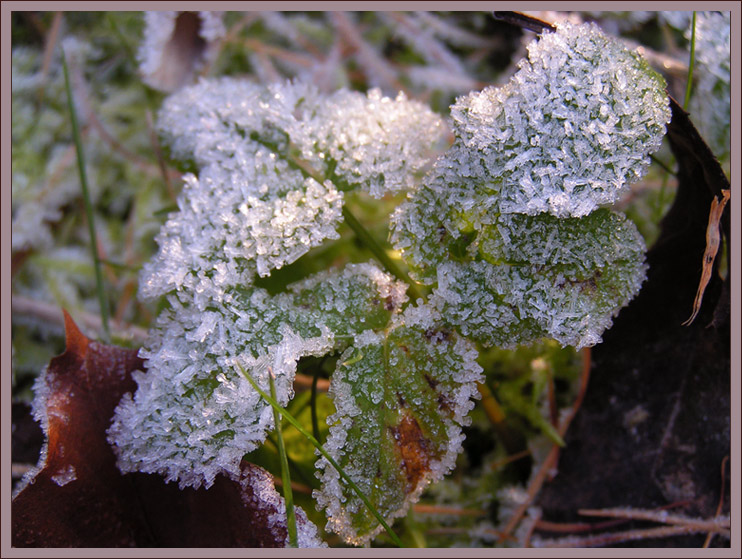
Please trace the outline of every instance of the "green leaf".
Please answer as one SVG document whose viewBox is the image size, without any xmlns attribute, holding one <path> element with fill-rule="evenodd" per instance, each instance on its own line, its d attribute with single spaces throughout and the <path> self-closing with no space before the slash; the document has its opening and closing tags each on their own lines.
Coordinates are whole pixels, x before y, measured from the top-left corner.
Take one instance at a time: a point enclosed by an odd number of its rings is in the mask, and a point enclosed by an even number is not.
<svg viewBox="0 0 742 559">
<path fill-rule="evenodd" d="M 381 332 L 368 331 L 357 338 L 355 344 L 344 352 L 333 375 L 330 389 L 337 411 L 330 419 L 330 434 L 324 447 L 358 485 L 381 515 L 389 521 L 402 516 L 430 482 L 439 480 L 453 468 L 463 439 L 461 428 L 477 394 L 476 384 L 481 372 L 473 346 L 442 325 L 437 314 L 428 306 L 410 308 L 403 314 L 394 318 L 388 328 Z M 383 529 L 357 497 L 341 484 L 339 476 L 323 457 L 316 464 L 321 471 L 322 488 L 316 494 L 318 505 L 327 511 L 329 528 L 339 534 L 349 543 L 360 545 L 367 543 Z"/>
<path fill-rule="evenodd" d="M 559 218 L 546 214 L 531 216 L 519 214 L 500 215 L 492 225 L 483 226 L 475 244 L 479 253 L 468 262 L 442 264 L 437 269 L 438 286 L 431 300 L 451 324 L 463 334 L 489 345 L 512 347 L 550 337 L 565 345 L 583 347 L 599 343 L 602 332 L 609 327 L 616 312 L 637 293 L 645 275 L 644 242 L 634 225 L 621 214 L 600 209 L 582 218 Z"/>
</svg>

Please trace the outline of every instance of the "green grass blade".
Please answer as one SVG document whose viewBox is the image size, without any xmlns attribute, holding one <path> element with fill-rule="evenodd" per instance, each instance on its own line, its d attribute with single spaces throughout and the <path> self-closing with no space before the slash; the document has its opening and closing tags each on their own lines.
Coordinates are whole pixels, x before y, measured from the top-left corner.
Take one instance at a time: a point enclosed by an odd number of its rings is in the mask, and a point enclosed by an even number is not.
<svg viewBox="0 0 742 559">
<path fill-rule="evenodd" d="M 111 337 L 109 323 L 109 312 L 103 280 L 101 261 L 98 254 L 96 233 L 93 208 L 90 197 L 85 166 L 85 161 L 82 141 L 71 89 L 68 67 L 65 54 L 62 49 L 62 61 L 66 93 L 77 157 L 78 171 L 81 184 L 91 243 L 91 249 L 94 263 L 97 292 L 105 341 L 110 343 Z"/>
<path fill-rule="evenodd" d="M 683 109 L 687 111 L 691 97 L 693 73 L 694 69 L 695 55 L 696 31 L 696 11 L 693 11 L 692 17 L 691 30 L 690 55 L 689 67 L 687 81 L 684 103 L 683 104 Z"/>
<path fill-rule="evenodd" d="M 317 440 L 284 408 L 273 398 L 260 388 L 256 382 L 239 363 L 238 365 L 241 373 L 267 402 L 302 434 L 322 455 L 338 472 L 342 479 L 349 485 L 384 528 L 394 543 L 399 547 L 404 547 L 403 543 L 355 483 L 344 471 Z"/>
<path fill-rule="evenodd" d="M 273 410 L 279 456 L 280 461 L 284 496 L 287 518 L 287 527 L 289 539 L 289 546 L 294 548 L 298 547 L 296 520 L 289 468 L 282 432 L 281 421 L 281 417 L 278 411 L 274 408 Z M 275 385 L 272 371 L 269 371 L 269 376 L 271 397 L 276 400 Z"/>
</svg>

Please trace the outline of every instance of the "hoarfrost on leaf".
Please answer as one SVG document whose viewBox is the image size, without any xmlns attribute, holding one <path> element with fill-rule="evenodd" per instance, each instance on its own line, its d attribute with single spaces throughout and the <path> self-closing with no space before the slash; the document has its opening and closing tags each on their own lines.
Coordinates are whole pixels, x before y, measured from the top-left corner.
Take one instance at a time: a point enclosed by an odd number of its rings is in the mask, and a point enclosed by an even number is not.
<svg viewBox="0 0 742 559">
<path fill-rule="evenodd" d="M 476 362 L 477 353 L 473 346 L 443 325 L 437 312 L 426 304 L 396 315 L 381 336 L 360 339 L 342 354 L 332 377 L 330 391 L 338 411 L 327 419 L 331 430 L 324 447 L 360 488 L 387 522 L 403 515 L 428 484 L 440 479 L 453 468 L 464 437 L 461 430 L 473 405 L 472 398 L 478 397 L 476 382 L 481 380 L 481 368 Z M 318 506 L 325 509 L 328 519 L 328 528 L 338 533 L 349 543 L 360 545 L 368 542 L 383 529 L 350 488 L 341 483 L 338 473 L 323 456 L 316 464 L 321 471 L 322 488 L 314 493 Z"/>
<path fill-rule="evenodd" d="M 123 471 L 159 472 L 169 481 L 178 480 L 181 486 L 210 486 L 218 473 L 236 475 L 243 455 L 258 447 L 273 427 L 273 411 L 240 371 L 244 371 L 265 390 L 269 390 L 268 375 L 274 374 L 278 402 L 285 406 L 293 396 L 293 383 L 298 359 L 307 356 L 321 356 L 345 349 L 357 334 L 372 328 L 383 329 L 406 300 L 405 285 L 370 263 L 349 265 L 340 270 L 322 272 L 290 286 L 287 292 L 272 296 L 264 289 L 248 286 L 229 287 L 199 305 L 184 292 L 168 296 L 169 306 L 158 318 L 148 341 L 139 353 L 146 361 L 148 372 L 133 375 L 139 387 L 135 395 L 125 395 L 116 411 L 108 437 L 117 450 L 119 468 Z"/>
<path fill-rule="evenodd" d="M 468 162 L 476 184 L 495 180 L 499 183 L 500 212 L 533 214 L 547 212 L 560 217 L 586 215 L 600 205 L 614 202 L 645 174 L 649 164 L 648 155 L 659 148 L 670 114 L 664 79 L 650 68 L 646 61 L 617 41 L 606 36 L 594 24 L 575 25 L 559 23 L 557 32 L 544 34 L 528 46 L 528 58 L 521 61 L 518 71 L 505 86 L 487 88 L 458 99 L 452 110 L 457 141 L 468 148 Z"/>
</svg>

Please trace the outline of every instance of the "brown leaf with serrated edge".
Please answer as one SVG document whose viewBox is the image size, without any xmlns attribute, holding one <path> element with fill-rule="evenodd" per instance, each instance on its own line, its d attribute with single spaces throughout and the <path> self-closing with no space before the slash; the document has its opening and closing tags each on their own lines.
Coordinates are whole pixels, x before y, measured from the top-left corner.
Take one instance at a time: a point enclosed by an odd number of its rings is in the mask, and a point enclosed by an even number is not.
<svg viewBox="0 0 742 559">
<path fill-rule="evenodd" d="M 34 476 L 12 501 L 12 546 L 17 547 L 284 547 L 288 538 L 282 501 L 273 484 L 271 475 L 260 467 L 243 461 L 239 478 L 218 477 L 210 489 L 179 489 L 176 484 L 168 484 L 158 475 L 120 473 L 115 464 L 115 456 L 105 437 L 115 408 L 122 395 L 137 388 L 130 373 L 143 369 L 144 363 L 137 355 L 137 350 L 104 345 L 86 338 L 65 311 L 66 351 L 51 360 L 37 388 L 36 415 L 41 418 L 47 440 Z M 300 534 L 309 522 L 302 510 L 296 509 Z M 320 545 L 319 540 L 304 540 L 304 545 Z"/>
</svg>

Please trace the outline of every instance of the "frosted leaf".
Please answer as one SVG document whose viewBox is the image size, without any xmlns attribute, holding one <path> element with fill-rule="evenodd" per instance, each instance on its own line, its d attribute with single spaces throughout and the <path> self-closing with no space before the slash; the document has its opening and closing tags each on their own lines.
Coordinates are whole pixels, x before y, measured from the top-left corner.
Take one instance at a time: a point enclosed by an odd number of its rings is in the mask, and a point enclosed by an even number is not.
<svg viewBox="0 0 742 559">
<path fill-rule="evenodd" d="M 137 55 L 143 80 L 148 85 L 161 91 L 172 92 L 193 80 L 194 75 L 208 63 L 212 61 L 217 53 L 217 41 L 227 33 L 220 13 L 207 11 L 197 12 L 151 11 L 144 14 L 145 25 L 144 36 Z"/>
<path fill-rule="evenodd" d="M 378 336 L 360 337 L 355 345 L 344 352 L 332 377 L 330 390 L 337 412 L 328 418 L 331 430 L 324 447 L 359 487 L 387 522 L 402 516 L 429 483 L 440 479 L 453 468 L 464 437 L 461 429 L 477 395 L 476 382 L 481 379 L 481 369 L 476 362 L 477 354 L 472 345 L 441 325 L 440 318 L 431 307 L 412 307 L 394 319 L 388 328 Z M 328 518 L 328 528 L 338 533 L 349 543 L 360 545 L 368 543 L 382 528 L 356 495 L 340 481 L 338 473 L 323 457 L 317 463 L 323 487 L 314 494 L 319 507 L 324 508 Z"/>
<path fill-rule="evenodd" d="M 725 161 L 729 158 L 731 136 L 731 87 L 730 83 L 731 73 L 731 25 L 730 12 L 698 12 L 696 24 L 696 68 L 694 76 L 698 79 L 693 88 L 689 110 L 693 121 L 703 138 L 707 141 L 713 152 L 720 160 Z M 685 34 L 690 39 L 690 28 Z"/>
<path fill-rule="evenodd" d="M 372 263 L 349 264 L 341 272 L 333 271 L 322 272 L 288 287 L 294 294 L 293 301 L 298 308 L 317 314 L 317 318 L 338 336 L 345 336 L 371 329 L 381 329 L 386 326 L 392 316 L 407 300 L 405 283 L 395 280 Z"/>
<path fill-rule="evenodd" d="M 637 54 L 626 49 L 621 43 L 606 36 L 594 24 L 577 25 L 558 23 L 558 32 L 544 34 L 528 46 L 528 58 L 520 62 L 518 72 L 502 88 L 490 87 L 458 99 L 452 110 L 456 140 L 467 148 L 469 171 L 483 181 L 496 181 L 500 186 L 500 208 L 501 212 L 534 214 L 548 212 L 561 217 L 586 215 L 600 205 L 614 202 L 645 174 L 649 164 L 648 155 L 659 149 L 670 115 L 664 80 Z"/>
<path fill-rule="evenodd" d="M 390 99 L 373 90 L 366 95 L 342 90 L 330 96 L 320 95 L 314 87 L 300 83 L 274 84 L 266 87 L 233 78 L 204 80 L 169 97 L 161 110 L 158 127 L 175 157 L 194 161 L 200 168 L 198 176 L 188 173 L 179 202 L 180 212 L 172 215 L 157 238 L 160 250 L 155 259 L 146 265 L 140 282 L 142 297 L 151 298 L 176 290 L 207 291 L 209 282 L 203 279 L 218 263 L 227 270 L 223 283 L 231 285 L 251 283 L 255 273 L 261 276 L 292 262 L 325 240 L 337 238 L 343 198 L 333 181 L 345 188 L 360 187 L 379 197 L 386 192 L 410 187 L 414 176 L 427 161 L 428 149 L 442 135 L 442 120 L 419 103 L 404 98 Z M 319 174 L 330 178 L 320 184 L 290 163 L 295 155 L 309 162 Z"/>
<path fill-rule="evenodd" d="M 645 277 L 646 267 L 643 260 L 644 242 L 633 224 L 622 215 L 601 209 L 583 218 L 559 219 L 549 215 L 531 216 L 505 214 L 494 224 L 485 228 L 473 244 L 481 260 L 468 263 L 451 263 L 438 268 L 438 286 L 431 301 L 446 319 L 462 333 L 486 344 L 507 347 L 530 343 L 544 337 L 553 338 L 563 345 L 590 346 L 600 342 L 603 331 L 611 325 L 613 316 L 637 294 Z"/>
<path fill-rule="evenodd" d="M 133 375 L 139 387 L 134 395 L 124 397 L 116 411 L 108 437 L 116 447 L 119 468 L 123 471 L 160 472 L 169 481 L 177 479 L 181 486 L 210 486 L 218 473 L 236 474 L 243 455 L 261 444 L 274 423 L 271 408 L 240 373 L 238 363 L 267 391 L 269 370 L 274 374 L 278 400 L 284 406 L 293 395 L 292 385 L 298 359 L 308 355 L 323 355 L 334 347 L 333 335 L 326 329 L 316 325 L 309 326 L 296 319 L 297 314 L 285 296 L 271 297 L 263 290 L 227 290 L 223 301 L 212 301 L 206 313 L 171 296 L 171 307 L 159 316 L 154 330 L 140 354 L 146 360 L 148 373 Z"/>
<path fill-rule="evenodd" d="M 159 472 L 169 480 L 178 480 L 181 486 L 209 486 L 220 472 L 236 474 L 243 455 L 261 445 L 268 431 L 273 428 L 273 415 L 270 407 L 240 372 L 239 365 L 267 392 L 269 371 L 274 374 L 278 401 L 285 406 L 293 396 L 292 385 L 298 360 L 305 356 L 321 356 L 344 349 L 352 340 L 353 335 L 374 328 L 383 329 L 406 300 L 404 283 L 396 281 L 373 264 L 350 264 L 344 270 L 323 272 L 291 286 L 288 292 L 272 296 L 265 290 L 253 287 L 221 287 L 201 296 L 188 292 L 179 292 L 168 297 L 169 306 L 159 316 L 147 342 L 139 353 L 146 361 L 148 373 L 134 375 L 139 388 L 133 396 L 127 395 L 117 409 L 108 437 L 115 446 L 121 471 Z"/>
<path fill-rule="evenodd" d="M 361 188 L 377 198 L 387 193 L 412 188 L 416 174 L 427 164 L 433 150 L 442 140 L 445 130 L 442 119 L 419 101 L 409 100 L 400 92 L 395 99 L 383 96 L 379 89 L 372 89 L 366 94 L 341 90 L 329 96 L 306 124 L 303 147 L 309 156 L 312 148 L 319 152 L 313 163 L 350 188 Z"/>
</svg>

